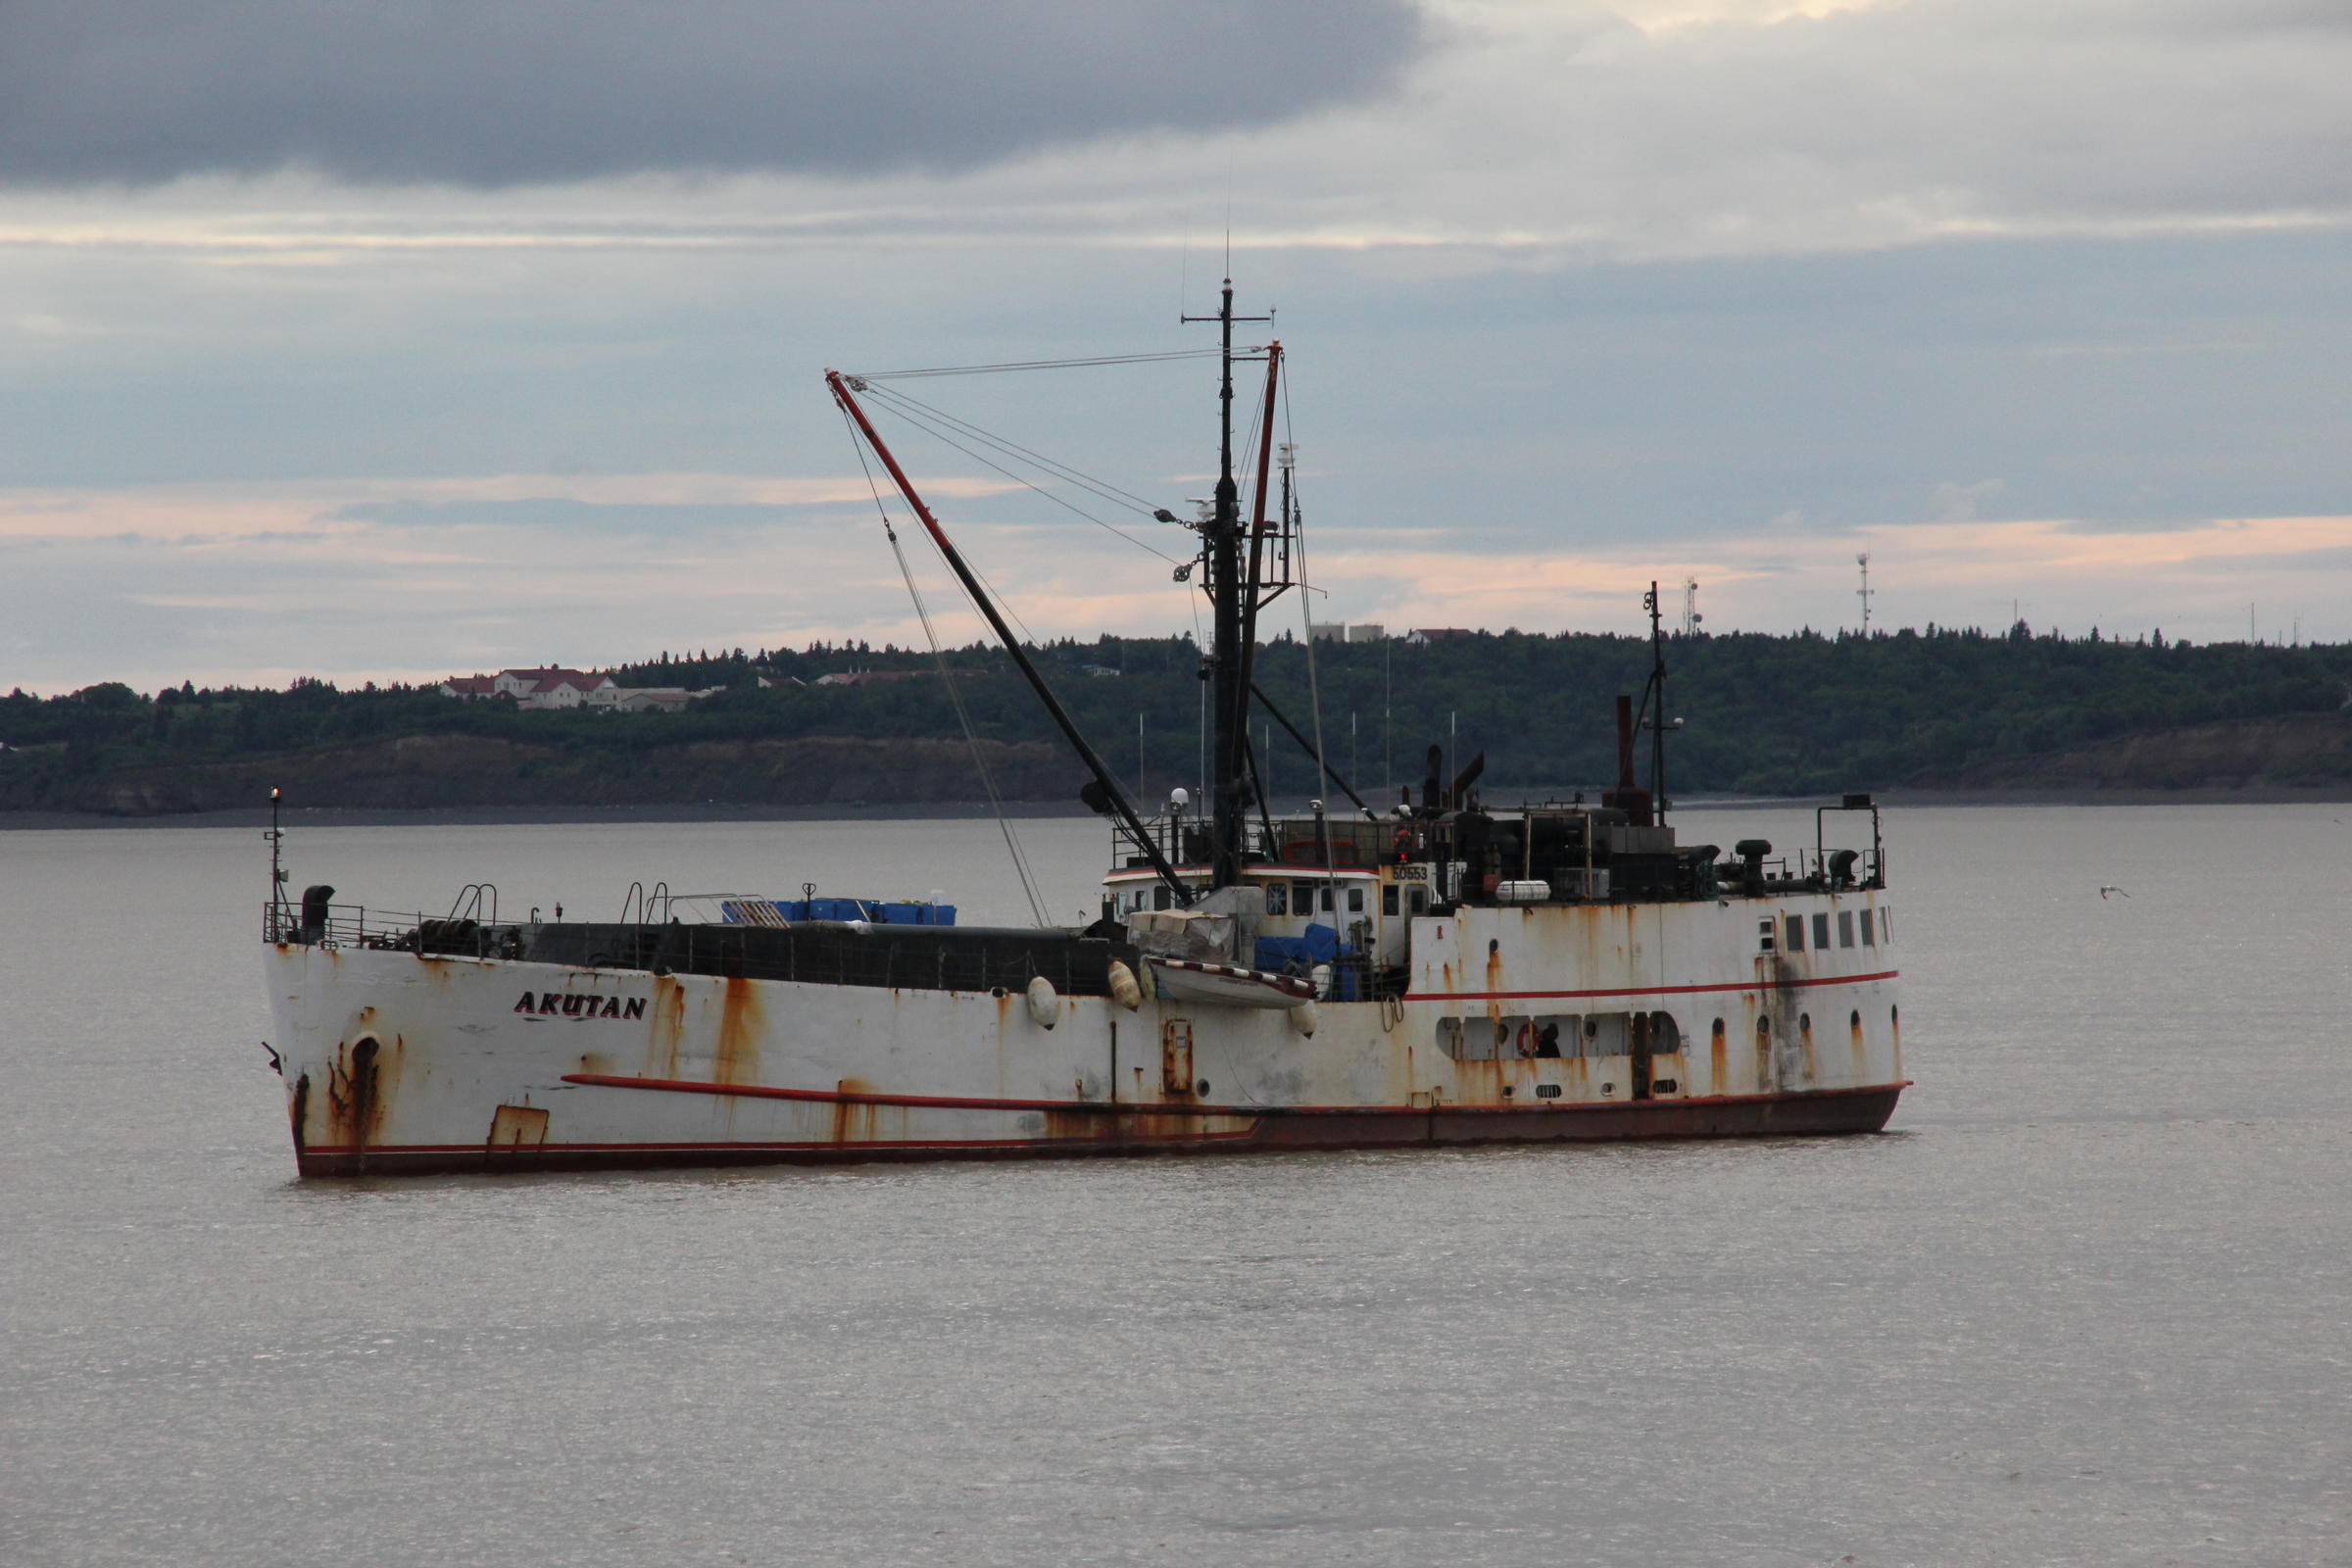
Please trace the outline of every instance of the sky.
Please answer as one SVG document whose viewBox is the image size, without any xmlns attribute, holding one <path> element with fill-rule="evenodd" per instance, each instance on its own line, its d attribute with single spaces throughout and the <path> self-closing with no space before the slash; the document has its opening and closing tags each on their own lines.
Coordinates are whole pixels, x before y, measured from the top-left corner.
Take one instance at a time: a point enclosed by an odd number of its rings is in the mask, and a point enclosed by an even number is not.
<svg viewBox="0 0 2352 1568">
<path fill-rule="evenodd" d="M 1876 625 L 1984 625 L 2211 640 L 2352 640 L 2352 16 L 2341 0 L 1632 0 L 1588 4 L 1502 0 L 414 0 L 367 7 L 311 0 L 0 0 L 0 689 L 428 679 L 520 663 L 598 665 L 672 651 L 923 636 L 823 374 L 1201 348 L 1221 275 L 1282 340 L 1314 588 L 1279 616 L 1542 630 L 1639 631 L 1641 589 L 1693 579 L 1708 630 L 1851 627 L 1867 553 Z M 885 414 L 881 429 L 1024 627 L 1039 636 L 1190 632 L 1202 607 L 1169 570 L 1194 536 L 1072 488 L 1026 489 Z M 1176 361 L 884 384 L 1184 515 L 1212 480 L 1216 414 L 1209 367 Z M 907 557 L 943 638 L 980 634 L 935 559 Z"/>
</svg>

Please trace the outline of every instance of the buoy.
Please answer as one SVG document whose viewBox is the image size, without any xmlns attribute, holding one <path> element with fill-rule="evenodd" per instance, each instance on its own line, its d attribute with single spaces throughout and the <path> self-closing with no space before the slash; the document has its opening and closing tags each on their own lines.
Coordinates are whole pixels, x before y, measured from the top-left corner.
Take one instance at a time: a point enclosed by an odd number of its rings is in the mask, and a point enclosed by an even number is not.
<svg viewBox="0 0 2352 1568">
<path fill-rule="evenodd" d="M 1329 963 L 1314 965 L 1311 974 L 1311 982 L 1316 997 L 1320 999 L 1329 998 L 1332 994 L 1334 975 L 1333 968 Z"/>
<path fill-rule="evenodd" d="M 1302 1003 L 1289 1010 L 1288 1016 L 1291 1027 L 1301 1036 L 1310 1037 L 1314 1035 L 1319 1024 L 1318 1008 L 1312 1001 Z"/>
<path fill-rule="evenodd" d="M 1108 965 L 1108 984 L 1113 999 L 1130 1011 L 1139 1009 L 1143 999 L 1141 988 L 1134 971 L 1121 960 L 1112 959 Z"/>
<path fill-rule="evenodd" d="M 1037 975 L 1031 980 L 1027 988 L 1026 1001 L 1030 1016 L 1041 1028 L 1052 1029 L 1059 1020 L 1061 1007 L 1059 996 L 1053 984 L 1044 975 Z"/>
</svg>

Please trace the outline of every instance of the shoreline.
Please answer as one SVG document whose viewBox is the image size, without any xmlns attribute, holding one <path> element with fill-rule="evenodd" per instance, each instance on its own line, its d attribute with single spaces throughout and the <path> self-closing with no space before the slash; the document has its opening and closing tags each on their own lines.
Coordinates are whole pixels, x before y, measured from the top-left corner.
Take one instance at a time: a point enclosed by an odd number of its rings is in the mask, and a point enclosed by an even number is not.
<svg viewBox="0 0 2352 1568">
<path fill-rule="evenodd" d="M 711 803 L 616 807 L 473 807 L 404 809 L 353 808 L 288 808 L 283 814 L 284 824 L 337 827 L 613 825 L 672 823 L 988 819 L 993 813 L 984 802 L 940 802 L 787 807 Z M 1885 808 L 1970 807 L 2082 808 L 2166 805 L 2273 805 L 2352 803 L 2352 784 L 2305 788 L 2192 789 L 1959 790 L 1903 789 L 1873 792 Z M 145 815 L 50 811 L 0 811 L 0 832 L 108 829 L 266 828 L 271 816 L 267 807 Z M 1837 794 L 1786 797 L 1696 797 L 1674 803 L 1676 811 L 1801 809 L 1838 802 Z M 1005 802 L 1003 812 L 1014 819 L 1090 818 L 1095 815 L 1076 802 Z M 1278 814 L 1304 811 L 1304 799 L 1275 805 Z M 1514 792 L 1492 799 L 1497 808 L 1518 804 Z M 1548 798 L 1531 789 L 1529 800 Z"/>
</svg>

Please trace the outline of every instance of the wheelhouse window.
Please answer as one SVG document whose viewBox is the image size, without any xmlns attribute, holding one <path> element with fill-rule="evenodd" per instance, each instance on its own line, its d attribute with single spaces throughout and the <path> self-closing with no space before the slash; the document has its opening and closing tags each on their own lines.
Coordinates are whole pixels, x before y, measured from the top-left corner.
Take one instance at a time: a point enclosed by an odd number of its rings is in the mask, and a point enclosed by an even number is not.
<svg viewBox="0 0 2352 1568">
<path fill-rule="evenodd" d="M 1784 922 L 1785 951 L 1791 953 L 1804 952 L 1804 932 L 1802 915 L 1787 915 Z"/>
<path fill-rule="evenodd" d="M 1348 888 L 1348 908 L 1349 913 L 1360 913 L 1364 911 L 1365 906 L 1364 890 L 1360 886 Z"/>
<path fill-rule="evenodd" d="M 1312 914 L 1314 907 L 1314 883 L 1300 880 L 1291 883 L 1293 910 L 1299 915 Z"/>
<path fill-rule="evenodd" d="M 1855 946 L 1855 932 L 1853 912 L 1849 910 L 1840 910 L 1838 917 L 1838 946 L 1843 949 L 1849 949 Z"/>
<path fill-rule="evenodd" d="M 1270 916 L 1282 916 L 1288 913 L 1288 889 L 1285 883 L 1276 882 L 1267 884 L 1264 889 L 1265 901 L 1265 913 Z"/>
<path fill-rule="evenodd" d="M 1826 912 L 1818 912 L 1812 915 L 1812 927 L 1813 945 L 1816 950 L 1827 950 L 1831 946 L 1829 916 Z"/>
<path fill-rule="evenodd" d="M 1860 911 L 1860 931 L 1862 944 L 1866 947 L 1875 947 L 1877 943 L 1874 927 L 1874 911 L 1867 907 Z"/>
<path fill-rule="evenodd" d="M 1410 888 L 1408 896 L 1410 912 L 1414 915 L 1424 914 L 1428 906 L 1428 894 L 1425 888 L 1417 885 Z"/>
<path fill-rule="evenodd" d="M 1388 884 L 1382 888 L 1382 912 L 1384 916 L 1393 917 L 1397 915 L 1399 911 L 1398 888 L 1394 884 Z"/>
</svg>

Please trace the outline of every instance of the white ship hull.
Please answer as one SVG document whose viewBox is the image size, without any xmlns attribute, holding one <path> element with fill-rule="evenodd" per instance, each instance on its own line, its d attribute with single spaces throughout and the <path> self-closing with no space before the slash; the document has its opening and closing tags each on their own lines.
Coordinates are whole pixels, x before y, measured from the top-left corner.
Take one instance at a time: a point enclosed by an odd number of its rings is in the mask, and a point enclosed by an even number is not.
<svg viewBox="0 0 2352 1568">
<path fill-rule="evenodd" d="M 319 1175 L 1323 1148 L 1868 1132 L 1884 1126 L 1903 1086 L 1894 964 L 1886 942 L 1787 955 L 1762 944 L 1759 919 L 1873 911 L 1862 932 L 1886 931 L 1875 891 L 1682 903 L 1467 907 L 1410 922 L 1411 979 L 1400 998 L 1317 1002 L 1306 1011 L 1175 999 L 1151 986 L 1133 1008 L 1110 996 L 1055 996 L 1041 1009 L 1022 992 L 909 989 L 438 956 L 319 942 L 275 942 L 266 956 L 299 1169 Z"/>
</svg>

